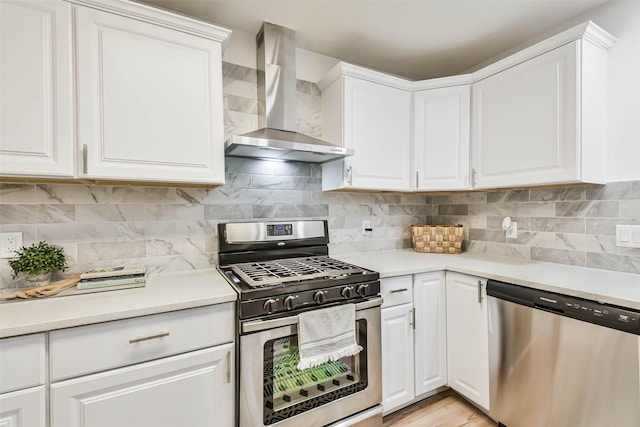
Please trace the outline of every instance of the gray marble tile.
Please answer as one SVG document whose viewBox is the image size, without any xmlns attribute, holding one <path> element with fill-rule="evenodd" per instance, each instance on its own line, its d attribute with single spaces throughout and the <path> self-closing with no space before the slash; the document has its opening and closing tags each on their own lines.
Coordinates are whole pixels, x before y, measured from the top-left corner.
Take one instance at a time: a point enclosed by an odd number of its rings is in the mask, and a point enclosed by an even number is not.
<svg viewBox="0 0 640 427">
<path fill-rule="evenodd" d="M 39 205 L 11 204 L 2 204 L 0 207 L 0 224 L 36 224 L 36 215 Z"/>
<path fill-rule="evenodd" d="M 275 205 L 253 205 L 253 218 L 271 218 L 275 219 L 296 218 L 327 218 L 329 209 L 327 205 L 309 205 L 287 204 L 277 204 Z"/>
<path fill-rule="evenodd" d="M 529 259 L 530 255 L 530 250 L 529 246 L 492 242 L 472 241 L 463 246 L 465 252 L 480 253 L 492 256 L 499 256 L 520 259 Z"/>
<path fill-rule="evenodd" d="M 620 212 L 619 217 L 625 219 L 640 219 L 640 200 L 624 200 L 619 202 L 620 204 Z"/>
<path fill-rule="evenodd" d="M 284 176 L 298 176 L 311 177 L 311 164 L 299 162 L 279 162 L 264 160 L 228 157 L 225 159 L 226 165 L 226 170 L 231 173 L 256 174 Z"/>
<path fill-rule="evenodd" d="M 147 220 L 155 221 L 162 220 L 204 220 L 204 205 L 162 205 L 150 204 L 146 206 L 146 216 Z"/>
<path fill-rule="evenodd" d="M 581 200 L 585 199 L 585 186 L 578 186 L 576 187 L 572 187 L 552 188 L 550 187 L 534 188 L 530 190 L 530 201 L 560 201 Z"/>
<path fill-rule="evenodd" d="M 195 236 L 193 237 L 180 237 L 160 239 L 151 239 L 146 241 L 146 250 L 147 256 L 180 255 L 180 254 L 201 253 L 205 252 L 205 241 L 204 236 Z"/>
<path fill-rule="evenodd" d="M 428 215 L 433 213 L 431 206 L 423 205 L 388 205 L 388 215 L 408 215 L 412 216 L 423 215 Z"/>
<path fill-rule="evenodd" d="M 438 204 L 482 204 L 487 203 L 487 192 L 463 192 L 461 193 L 454 193 L 442 195 L 436 195 L 432 196 L 432 203 L 437 205 Z"/>
<path fill-rule="evenodd" d="M 531 259 L 540 261 L 571 265 L 582 266 L 586 266 L 586 256 L 585 252 L 566 250 L 532 247 L 531 250 Z"/>
<path fill-rule="evenodd" d="M 316 83 L 302 80 L 296 80 L 296 88 L 297 92 L 317 96 L 321 96 L 321 93 Z"/>
<path fill-rule="evenodd" d="M 469 212 L 469 205 L 465 204 L 438 204 L 437 207 L 437 215 L 467 215 Z"/>
<path fill-rule="evenodd" d="M 619 200 L 640 199 L 640 180 L 636 181 L 614 182 L 601 186 L 591 186 L 587 187 L 586 198 L 589 200 Z"/>
<path fill-rule="evenodd" d="M 146 218 L 145 205 L 124 204 L 122 205 L 106 205 L 102 204 L 98 205 L 93 204 L 89 205 L 77 204 L 75 212 L 75 220 L 78 222 L 113 222 L 136 221 L 144 221 Z"/>
<path fill-rule="evenodd" d="M 0 205 L 9 204 L 28 204 L 35 203 L 35 184 L 7 183 L 0 182 Z"/>
<path fill-rule="evenodd" d="M 78 262 L 100 262 L 108 260 L 117 260 L 125 257 L 131 259 L 138 258 L 142 258 L 146 256 L 146 243 L 143 239 L 138 241 L 126 241 L 104 242 L 78 243 Z"/>
<path fill-rule="evenodd" d="M 497 191 L 487 193 L 487 203 L 508 202 L 529 202 L 529 189 L 525 190 L 519 190 Z"/>
<path fill-rule="evenodd" d="M 255 83 L 227 78 L 223 78 L 223 95 L 226 96 L 232 95 L 246 97 L 246 98 L 257 99 L 258 97 L 257 90 L 257 86 Z"/>
<path fill-rule="evenodd" d="M 267 189 L 271 190 L 284 189 L 292 189 L 293 185 L 293 177 L 287 176 L 259 175 L 254 174 L 252 177 L 252 188 L 257 189 Z"/>
<path fill-rule="evenodd" d="M 405 204 L 411 204 L 418 205 L 420 204 L 431 205 L 430 197 L 420 194 L 412 195 L 414 194 L 400 194 L 400 203 Z"/>
<path fill-rule="evenodd" d="M 613 236 L 587 235 L 583 234 L 559 233 L 557 235 L 558 241 L 556 246 L 560 249 L 597 253 L 614 253 L 618 250 L 615 244 L 615 237 Z"/>
<path fill-rule="evenodd" d="M 632 273 L 636 274 L 640 274 L 640 256 L 623 256 L 621 263 L 621 267 L 620 270 L 624 272 Z"/>
<path fill-rule="evenodd" d="M 356 216 L 360 217 L 373 216 L 385 216 L 389 215 L 389 207 L 385 205 L 367 204 L 360 203 L 358 204 L 352 204 L 346 205 L 332 204 L 328 205 L 328 214 L 332 216 Z"/>
<path fill-rule="evenodd" d="M 526 245 L 532 247 L 555 248 L 557 247 L 557 237 L 556 233 L 542 232 L 535 232 L 527 231 L 521 232 L 519 231 L 516 239 L 508 238 L 505 240 L 509 243 L 513 243 L 522 245 Z"/>
<path fill-rule="evenodd" d="M 37 205 L 35 222 L 39 224 L 48 223 L 66 223 L 75 221 L 76 212 L 75 209 L 75 205 L 60 204 L 56 205 L 53 204 L 49 205 Z"/>
<path fill-rule="evenodd" d="M 240 112 L 252 115 L 258 115 L 258 103 L 257 99 L 234 95 L 226 95 L 224 98 L 225 104 L 225 108 L 230 111 Z"/>
<path fill-rule="evenodd" d="M 586 234 L 611 235 L 615 235 L 615 225 L 640 225 L 640 217 L 635 219 L 627 219 L 617 218 L 613 219 L 603 218 L 586 218 Z"/>
<path fill-rule="evenodd" d="M 615 201 L 576 201 L 574 202 L 556 202 L 556 212 L 555 216 L 562 217 L 616 217 L 619 213 L 619 202 Z"/>
<path fill-rule="evenodd" d="M 247 82 L 252 84 L 257 85 L 257 70 L 255 69 L 231 63 L 223 62 L 223 77 L 230 80 L 241 81 Z"/>
<path fill-rule="evenodd" d="M 622 259 L 623 257 L 619 255 L 602 253 L 593 253 L 587 252 L 586 257 L 586 267 L 601 269 L 617 271 L 621 271 Z"/>
<path fill-rule="evenodd" d="M 469 240 L 487 241 L 504 243 L 506 242 L 505 233 L 503 230 L 488 230 L 470 228 L 469 233 Z"/>
<path fill-rule="evenodd" d="M 205 207 L 204 218 L 208 220 L 215 219 L 229 220 L 234 219 L 252 219 L 252 205 L 248 203 L 246 204 L 218 205 L 206 205 Z"/>
<path fill-rule="evenodd" d="M 95 242 L 115 239 L 115 233 L 113 223 L 66 223 L 64 224 L 38 224 L 36 227 L 36 236 L 38 240 L 44 240 L 52 242 L 67 243 L 71 243 L 75 242 L 80 243 Z"/>
<path fill-rule="evenodd" d="M 554 202 L 533 202 L 507 203 L 499 202 L 497 203 L 475 204 L 469 204 L 469 214 L 474 215 L 522 217 L 554 217 L 556 209 Z"/>
<path fill-rule="evenodd" d="M 530 229 L 533 231 L 557 232 L 576 233 L 585 233 L 585 218 L 530 218 Z"/>
<path fill-rule="evenodd" d="M 255 205 L 260 204 L 269 205 L 278 203 L 309 204 L 322 204 L 324 203 L 319 203 L 313 200 L 313 193 L 305 190 L 271 190 L 253 189 L 247 191 L 247 194 L 251 203 Z"/>
<path fill-rule="evenodd" d="M 225 126 L 229 126 L 232 128 L 237 128 L 255 130 L 259 128 L 258 119 L 258 115 L 254 113 L 248 113 L 230 110 L 226 110 L 224 113 L 224 120 Z M 244 133 L 242 132 L 231 132 L 234 133 Z"/>
</svg>

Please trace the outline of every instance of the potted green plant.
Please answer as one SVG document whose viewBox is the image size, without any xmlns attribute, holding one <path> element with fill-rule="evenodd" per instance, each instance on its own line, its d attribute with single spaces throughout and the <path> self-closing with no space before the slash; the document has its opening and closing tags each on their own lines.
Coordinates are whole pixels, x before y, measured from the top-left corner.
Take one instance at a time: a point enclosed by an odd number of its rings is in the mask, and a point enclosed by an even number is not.
<svg viewBox="0 0 640 427">
<path fill-rule="evenodd" d="M 28 247 L 23 246 L 16 251 L 17 258 L 9 260 L 9 264 L 13 271 L 13 278 L 16 278 L 21 272 L 24 276 L 28 286 L 42 286 L 48 284 L 53 270 L 66 271 L 68 267 L 65 255 L 63 249 L 56 246 L 50 245 L 43 240 Z"/>
</svg>

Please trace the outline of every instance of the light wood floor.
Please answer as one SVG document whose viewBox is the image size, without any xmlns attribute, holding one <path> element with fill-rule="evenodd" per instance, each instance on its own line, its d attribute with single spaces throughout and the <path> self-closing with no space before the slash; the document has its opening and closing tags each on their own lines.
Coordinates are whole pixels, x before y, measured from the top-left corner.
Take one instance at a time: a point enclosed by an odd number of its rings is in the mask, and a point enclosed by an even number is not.
<svg viewBox="0 0 640 427">
<path fill-rule="evenodd" d="M 424 400 L 387 416 L 383 419 L 383 427 L 492 427 L 496 427 L 497 424 L 483 413 L 468 403 L 453 391 L 448 390 L 444 392 Z"/>
</svg>

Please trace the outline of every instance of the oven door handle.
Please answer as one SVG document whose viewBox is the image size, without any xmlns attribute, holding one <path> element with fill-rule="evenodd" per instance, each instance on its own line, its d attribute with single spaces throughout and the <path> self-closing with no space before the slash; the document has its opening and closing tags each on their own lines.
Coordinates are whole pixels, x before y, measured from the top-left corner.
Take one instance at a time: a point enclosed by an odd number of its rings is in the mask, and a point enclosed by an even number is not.
<svg viewBox="0 0 640 427">
<path fill-rule="evenodd" d="M 279 327 L 295 325 L 298 323 L 298 315 L 268 320 L 259 320 L 247 322 L 242 324 L 242 333 L 249 333 L 262 331 L 270 329 L 274 329 Z M 383 302 L 381 297 L 377 297 L 366 301 L 355 304 L 356 315 L 356 319 L 359 319 L 358 312 L 360 311 L 380 306 Z"/>
</svg>

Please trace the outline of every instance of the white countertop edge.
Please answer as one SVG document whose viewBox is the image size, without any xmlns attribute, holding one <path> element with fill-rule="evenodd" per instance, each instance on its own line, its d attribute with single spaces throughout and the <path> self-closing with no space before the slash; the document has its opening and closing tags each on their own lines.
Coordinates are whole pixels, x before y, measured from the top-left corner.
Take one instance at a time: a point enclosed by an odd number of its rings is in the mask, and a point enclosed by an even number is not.
<svg viewBox="0 0 640 427">
<path fill-rule="evenodd" d="M 0 338 L 37 333 L 72 327 L 199 307 L 203 306 L 233 302 L 237 299 L 237 294 L 215 268 L 203 270 L 152 274 L 147 279 L 147 283 L 145 287 L 49 298 L 6 303 L 0 304 Z"/>
<path fill-rule="evenodd" d="M 335 258 L 377 271 L 382 278 L 439 271 L 451 271 L 543 290 L 640 310 L 640 275 L 634 274 L 537 261 L 530 261 L 512 258 L 465 253 L 456 255 L 418 253 L 412 249 L 333 255 Z"/>
</svg>

